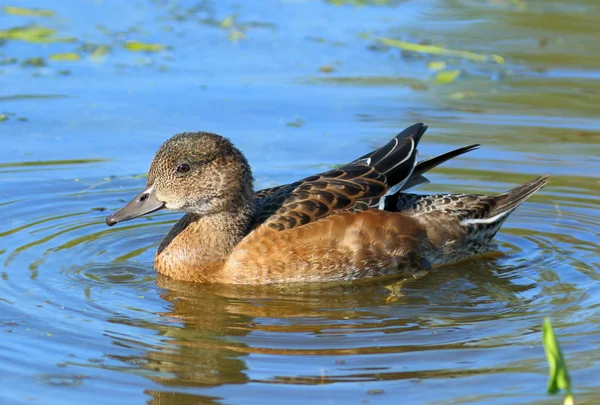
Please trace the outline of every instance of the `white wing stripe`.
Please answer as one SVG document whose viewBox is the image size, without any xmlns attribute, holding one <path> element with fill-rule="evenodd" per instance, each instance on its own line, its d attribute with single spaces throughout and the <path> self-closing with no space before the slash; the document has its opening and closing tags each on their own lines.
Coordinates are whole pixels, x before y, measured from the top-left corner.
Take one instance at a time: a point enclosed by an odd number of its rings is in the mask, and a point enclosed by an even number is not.
<svg viewBox="0 0 600 405">
<path fill-rule="evenodd" d="M 383 158 L 379 159 L 379 161 L 381 161 L 388 157 L 396 148 L 398 145 L 398 139 L 396 138 L 391 139 L 395 142 L 395 144 L 390 150 Z"/>
<path fill-rule="evenodd" d="M 491 224 L 510 214 L 513 210 L 509 210 L 509 211 L 504 212 L 497 215 L 493 217 L 487 218 L 470 219 L 466 219 L 460 222 L 464 225 L 486 224 Z"/>
</svg>

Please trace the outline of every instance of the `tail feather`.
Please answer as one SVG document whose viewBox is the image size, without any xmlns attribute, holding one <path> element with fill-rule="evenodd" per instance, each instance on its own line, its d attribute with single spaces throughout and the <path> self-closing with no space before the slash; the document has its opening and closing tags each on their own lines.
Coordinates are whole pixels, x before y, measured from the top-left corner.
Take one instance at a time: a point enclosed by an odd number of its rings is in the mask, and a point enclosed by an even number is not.
<svg viewBox="0 0 600 405">
<path fill-rule="evenodd" d="M 529 182 L 510 190 L 505 193 L 495 196 L 496 203 L 486 217 L 494 217 L 512 212 L 512 211 L 547 184 L 549 176 L 543 175 Z"/>
<path fill-rule="evenodd" d="M 529 182 L 508 191 L 504 193 L 492 196 L 479 196 L 479 200 L 474 202 L 474 204 L 462 213 L 461 224 L 468 226 L 474 226 L 476 230 L 483 231 L 487 235 L 485 239 L 491 239 L 508 217 L 516 208 L 544 186 L 548 180 L 548 176 L 541 176 Z"/>
<path fill-rule="evenodd" d="M 513 211 L 547 183 L 549 176 L 541 176 L 533 180 L 504 193 L 491 196 L 474 194 L 441 194 L 435 195 L 397 194 L 388 198 L 390 205 L 386 204 L 385 209 L 402 212 L 415 217 L 427 227 L 435 237 L 440 246 L 452 246 L 451 252 L 444 249 L 433 249 L 430 253 L 429 262 L 436 265 L 462 259 L 475 254 L 487 251 L 489 243 Z"/>
<path fill-rule="evenodd" d="M 474 206 L 469 215 L 460 222 L 468 227 L 467 239 L 471 245 L 481 247 L 488 243 L 494 236 L 513 211 L 547 183 L 549 176 L 541 176 L 533 180 L 499 195 L 491 196 L 483 198 Z"/>
</svg>

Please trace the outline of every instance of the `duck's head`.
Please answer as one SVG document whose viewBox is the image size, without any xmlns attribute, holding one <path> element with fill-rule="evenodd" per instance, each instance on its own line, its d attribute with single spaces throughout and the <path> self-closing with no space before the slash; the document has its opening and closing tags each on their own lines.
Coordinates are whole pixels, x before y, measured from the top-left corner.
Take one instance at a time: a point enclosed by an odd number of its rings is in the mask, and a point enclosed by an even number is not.
<svg viewBox="0 0 600 405">
<path fill-rule="evenodd" d="M 203 216 L 229 210 L 234 206 L 253 200 L 251 169 L 243 154 L 225 138 L 215 134 L 203 132 L 177 134 L 163 144 L 159 149 L 153 159 L 148 173 L 147 186 L 143 191 L 124 207 L 107 217 L 106 222 L 109 226 L 163 209 L 184 211 Z"/>
</svg>

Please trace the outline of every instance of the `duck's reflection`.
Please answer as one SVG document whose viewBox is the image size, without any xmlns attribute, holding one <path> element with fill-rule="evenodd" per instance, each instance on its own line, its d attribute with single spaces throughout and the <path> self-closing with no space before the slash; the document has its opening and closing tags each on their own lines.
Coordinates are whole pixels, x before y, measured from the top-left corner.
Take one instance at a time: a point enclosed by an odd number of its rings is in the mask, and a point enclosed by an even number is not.
<svg viewBox="0 0 600 405">
<path fill-rule="evenodd" d="M 374 354 L 419 352 L 421 356 L 431 352 L 433 345 L 437 349 L 459 349 L 465 344 L 461 341 L 417 340 L 409 332 L 438 327 L 455 328 L 496 317 L 516 315 L 528 311 L 522 293 L 533 288 L 532 284 L 513 282 L 519 273 L 514 269 L 498 270 L 497 261 L 489 258 L 473 260 L 468 267 L 449 267 L 402 285 L 399 295 L 390 281 L 339 285 L 268 287 L 253 287 L 202 285 L 176 281 L 160 276 L 155 281 L 163 291 L 161 298 L 170 303 L 170 311 L 161 314 L 164 322 L 153 326 L 162 335 L 167 346 L 149 350 L 141 367 L 149 371 L 148 377 L 164 386 L 164 390 L 146 391 L 153 397 L 152 404 L 215 403 L 220 399 L 181 392 L 193 387 L 197 388 L 253 382 L 320 384 L 345 381 L 385 380 L 460 376 L 476 371 L 440 368 L 424 371 L 388 371 L 374 363 L 371 371 L 365 368 L 353 370 L 343 366 L 345 360 L 356 354 Z M 339 356 L 339 374 L 321 375 L 275 376 L 264 378 L 268 372 L 253 370 L 248 363 L 249 355 L 279 356 L 294 369 L 293 356 Z M 362 333 L 393 334 L 393 343 L 385 345 L 368 344 L 370 340 L 351 340 Z M 431 324 L 434 318 L 444 319 L 438 326 Z"/>
</svg>

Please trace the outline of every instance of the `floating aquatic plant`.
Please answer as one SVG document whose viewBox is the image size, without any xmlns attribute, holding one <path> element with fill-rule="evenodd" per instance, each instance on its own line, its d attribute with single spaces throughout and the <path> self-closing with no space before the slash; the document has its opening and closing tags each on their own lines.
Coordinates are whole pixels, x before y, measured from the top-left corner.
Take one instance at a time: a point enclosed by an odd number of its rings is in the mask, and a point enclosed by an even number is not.
<svg viewBox="0 0 600 405">
<path fill-rule="evenodd" d="M 440 70 L 435 76 L 435 82 L 439 84 L 448 84 L 453 82 L 460 76 L 461 72 L 460 70 Z"/>
<path fill-rule="evenodd" d="M 0 30 L 0 39 L 11 40 L 18 40 L 33 43 L 44 43 L 67 42 L 74 42 L 73 38 L 56 37 L 56 30 L 38 25 L 27 25 L 29 26 L 15 27 L 3 30 Z"/>
<path fill-rule="evenodd" d="M 76 53 L 70 52 L 66 53 L 56 53 L 49 56 L 49 59 L 56 61 L 77 61 L 81 59 L 80 55 Z"/>
<path fill-rule="evenodd" d="M 54 15 L 54 11 L 50 10 L 37 9 L 33 9 L 21 7 L 11 6 L 5 6 L 3 10 L 7 14 L 21 16 L 47 17 Z"/>
<path fill-rule="evenodd" d="M 381 37 L 376 39 L 383 44 L 392 47 L 401 49 L 407 51 L 436 55 L 440 55 L 458 57 L 470 60 L 476 62 L 487 62 L 492 61 L 500 64 L 504 64 L 504 58 L 498 55 L 490 55 L 480 54 L 468 51 L 450 49 L 434 45 L 425 45 L 388 38 Z"/>
<path fill-rule="evenodd" d="M 163 50 L 167 47 L 165 45 L 153 43 L 145 43 L 133 40 L 126 42 L 124 46 L 127 50 L 135 52 L 158 52 Z"/>
</svg>

